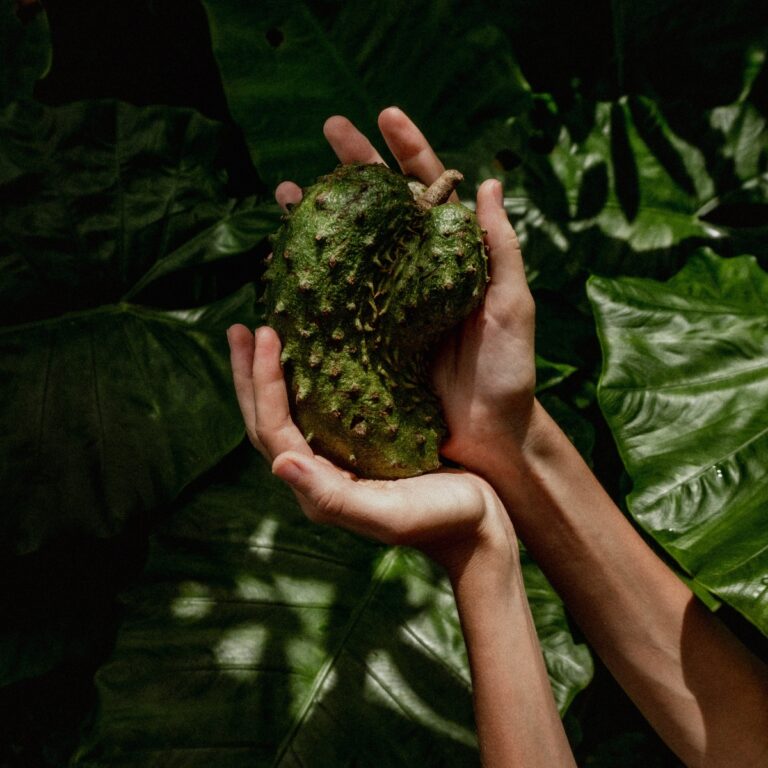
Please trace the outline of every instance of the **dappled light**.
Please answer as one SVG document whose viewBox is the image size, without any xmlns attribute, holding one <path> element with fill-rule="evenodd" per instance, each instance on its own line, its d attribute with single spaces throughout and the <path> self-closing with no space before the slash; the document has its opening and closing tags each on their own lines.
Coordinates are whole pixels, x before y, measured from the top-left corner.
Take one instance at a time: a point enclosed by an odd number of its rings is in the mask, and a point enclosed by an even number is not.
<svg viewBox="0 0 768 768">
<path fill-rule="evenodd" d="M 91 765 L 91 754 L 141 754 L 142 743 L 157 742 L 179 752 L 198 744 L 223 757 L 234 742 L 255 760 L 265 749 L 287 757 L 294 752 L 309 762 L 317 747 L 315 734 L 322 728 L 325 753 L 337 761 L 357 754 L 363 743 L 380 765 L 398 765 L 397 750 L 388 757 L 395 732 L 408 731 L 408 749 L 422 756 L 421 765 L 463 765 L 476 748 L 467 660 L 452 594 L 442 572 L 414 550 L 388 549 L 333 528 L 318 528 L 305 519 L 289 493 L 246 444 L 223 464 L 215 481 L 203 490 L 185 495 L 153 541 L 144 577 L 127 596 L 128 607 L 112 658 L 99 672 L 100 716 L 78 765 Z M 572 644 L 560 601 L 535 567 L 526 561 L 525 575 L 532 588 L 533 611 L 546 652 L 558 661 L 552 665 L 552 686 L 563 708 L 591 676 L 591 660 L 585 648 Z M 327 723 L 346 722 L 346 727 L 329 731 Z M 134 739 L 136 721 L 141 722 L 142 740 Z M 244 724 L 244 712 L 262 713 Z M 127 676 L 130 669 L 143 669 L 142 675 Z M 357 731 L 356 739 L 348 740 L 349 727 Z"/>
<path fill-rule="evenodd" d="M 232 384 L 225 332 L 233 322 L 252 330 L 265 322 L 262 278 L 281 213 L 271 189 L 291 179 L 289 200 L 338 163 L 322 129 L 331 114 L 349 117 L 394 169 L 398 165 L 377 127 L 380 110 L 395 104 L 413 118 L 445 165 L 464 174 L 456 193 L 469 208 L 482 180 L 498 178 L 536 306 L 536 396 L 649 544 L 748 647 L 765 656 L 768 630 L 766 326 L 768 247 L 768 9 L 751 0 L 596 4 L 589 11 L 565 0 L 337 2 L 194 0 L 16 3 L 0 2 L 0 392 L 0 472 L 5 493 L 0 525 L 0 724 L 0 765 L 12 768 L 261 768 L 454 768 L 478 765 L 469 667 L 453 594 L 444 572 L 416 550 L 387 547 L 309 520 L 246 439 Z M 589 649 L 541 569 L 521 550 L 525 588 L 558 709 L 579 764 L 595 768 L 680 766 Z M 695 653 L 698 623 L 683 638 Z"/>
</svg>

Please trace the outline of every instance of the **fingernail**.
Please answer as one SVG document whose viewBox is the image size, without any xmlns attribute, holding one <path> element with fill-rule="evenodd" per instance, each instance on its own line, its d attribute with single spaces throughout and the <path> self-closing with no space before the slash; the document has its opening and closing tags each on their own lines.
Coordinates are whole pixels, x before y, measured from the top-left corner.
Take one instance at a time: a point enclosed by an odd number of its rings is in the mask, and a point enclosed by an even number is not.
<svg viewBox="0 0 768 768">
<path fill-rule="evenodd" d="M 296 463 L 289 460 L 282 463 L 275 469 L 273 465 L 273 472 L 277 477 L 291 485 L 293 485 L 299 481 L 304 470 Z"/>
</svg>

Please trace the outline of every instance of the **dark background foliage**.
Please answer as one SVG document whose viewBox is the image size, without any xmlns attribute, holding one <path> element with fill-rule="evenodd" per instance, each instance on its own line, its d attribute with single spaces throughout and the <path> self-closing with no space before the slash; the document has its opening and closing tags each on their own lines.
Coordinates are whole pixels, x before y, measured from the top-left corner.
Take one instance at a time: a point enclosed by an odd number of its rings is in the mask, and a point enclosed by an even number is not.
<svg viewBox="0 0 768 768">
<path fill-rule="evenodd" d="M 296 137 L 314 140 L 304 156 L 266 149 L 272 126 L 268 109 L 290 109 L 295 100 L 292 80 L 268 103 L 258 89 L 260 71 L 281 66 L 321 39 L 330 39 L 346 64 L 336 111 L 347 112 L 373 137 L 376 111 L 395 102 L 413 116 L 445 159 L 465 171 L 470 183 L 490 173 L 504 179 L 510 214 L 523 240 L 538 308 L 537 351 L 571 372 L 542 396 L 619 504 L 631 485 L 594 395 L 602 356 L 583 284 L 588 274 L 670 278 L 702 244 L 713 247 L 722 257 L 750 251 L 767 265 L 768 202 L 764 185 L 746 184 L 740 163 L 743 138 L 725 136 L 712 128 L 711 110 L 740 101 L 756 113 L 768 117 L 768 68 L 764 60 L 768 6 L 755 2 L 596 2 L 586 7 L 562 0 L 355 4 L 337 2 L 232 4 L 224 0 L 139 0 L 131 3 L 46 0 L 53 59 L 49 70 L 34 87 L 34 99 L 50 107 L 97 99 L 116 99 L 138 107 L 162 105 L 191 108 L 222 125 L 215 165 L 221 169 L 221 188 L 212 193 L 223 210 L 231 197 L 246 207 L 260 205 L 283 175 L 305 183 L 334 162 L 318 133 L 324 113 L 301 113 Z M 167 577 L 163 548 L 177 540 L 192 548 L 186 568 L 195 569 L 194 536 L 184 526 L 185 504 L 241 470 L 242 452 L 211 468 L 240 438 L 223 429 L 218 450 L 189 470 L 186 456 L 170 491 L 129 517 L 118 533 L 54 531 L 41 547 L 18 555 L 4 537 L 0 605 L 10 631 L 2 640 L 3 686 L 0 690 L 0 766 L 64 766 L 97 716 L 94 674 L 111 656 L 127 611 L 115 596 Z M 275 223 L 266 219 L 262 229 L 239 235 L 240 254 L 221 262 L 221 254 L 191 258 L 185 270 L 136 285 L 144 269 L 108 287 L 80 274 L 72 292 L 86 308 L 139 295 L 143 303 L 163 311 L 210 304 L 258 277 L 264 235 Z M 581 766 L 678 766 L 597 660 L 594 679 L 569 708 L 565 723 Z M 16 323 L 76 308 L 56 289 L 21 302 L 15 285 L 7 284 L 4 323 Z M 719 615 L 757 652 L 766 656 L 766 639 L 737 612 L 723 604 Z M 226 30 L 247 19 L 253 47 L 247 58 L 227 48 Z M 20 190 L 26 189 L 33 209 L 40 189 L 29 185 L 4 194 L 0 202 L 19 222 Z M 662 218 L 676 211 L 668 238 L 648 243 L 657 206 Z M 196 215 L 179 225 L 179 241 L 208 225 Z M 678 137 L 698 149 L 697 166 L 676 142 Z M 249 76 L 252 90 L 236 91 L 235 74 Z M 155 513 L 154 505 L 170 501 L 186 485 L 174 508 Z M 36 5 L 24 3 L 22 15 L 34 25 Z M 212 319 L 210 334 L 224 326 L 227 314 Z M 766 174 L 764 154 L 756 167 L 758 179 Z M 383 595 L 382 600 L 401 601 L 402 594 Z M 147 538 L 157 530 L 152 554 Z M 654 199 L 653 180 L 663 178 Z M 650 151 L 639 152 L 637 136 Z M 564 127 L 571 144 L 561 145 Z"/>
</svg>

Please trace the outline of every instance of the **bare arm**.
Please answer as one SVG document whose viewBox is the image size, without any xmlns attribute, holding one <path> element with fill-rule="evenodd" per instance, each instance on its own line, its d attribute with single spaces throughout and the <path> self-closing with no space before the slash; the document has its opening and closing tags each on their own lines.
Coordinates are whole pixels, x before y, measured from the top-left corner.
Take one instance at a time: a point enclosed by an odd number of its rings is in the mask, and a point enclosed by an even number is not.
<svg viewBox="0 0 768 768">
<path fill-rule="evenodd" d="M 756 766 L 768 764 L 768 677 L 765 666 L 735 639 L 645 543 L 608 496 L 564 434 L 534 398 L 533 302 L 525 281 L 519 246 L 501 205 L 501 190 L 496 182 L 486 182 L 478 194 L 478 212 L 492 250 L 491 280 L 484 307 L 446 344 L 435 370 L 435 381 L 442 398 L 452 437 L 444 447 L 445 455 L 482 475 L 497 490 L 520 536 L 561 596 L 601 658 L 665 742 L 690 766 Z"/>
<path fill-rule="evenodd" d="M 528 605 L 518 563 L 512 569 L 501 561 L 493 566 L 472 568 L 451 577 L 471 666 L 475 712 L 483 765 L 489 768 L 493 766 L 552 766 L 563 767 L 575 765 L 556 710 L 533 622 Z"/>
<path fill-rule="evenodd" d="M 484 458 L 485 473 L 512 512 L 517 530 L 604 662 L 665 742 L 689 766 L 762 766 L 768 764 L 768 676 L 764 667 L 653 553 L 609 498 L 569 441 L 540 406 L 536 405 L 528 442 L 521 452 L 519 446 L 497 444 L 495 455 Z"/>
<path fill-rule="evenodd" d="M 534 304 L 526 283 L 519 246 L 502 207 L 500 184 L 487 181 L 478 192 L 478 212 L 492 248 L 492 279 L 482 311 L 476 312 L 444 347 L 435 368 L 435 384 L 442 397 L 451 432 L 444 454 L 482 475 L 497 489 L 517 530 L 613 674 L 670 747 L 690 766 L 732 766 L 742 768 L 768 764 L 768 675 L 765 668 L 712 616 L 649 548 L 612 502 L 565 436 L 534 399 L 535 373 L 533 355 Z M 384 110 L 378 125 L 403 171 L 430 184 L 444 168 L 420 132 L 400 110 Z M 369 142 L 344 118 L 333 118 L 325 125 L 326 136 L 342 161 L 380 162 L 381 158 Z M 301 190 L 287 183 L 277 190 L 282 202 L 295 202 Z M 455 584 L 459 604 L 471 612 L 472 601 L 462 597 L 461 584 Z M 468 638 L 474 633 L 475 619 L 464 624 Z M 487 668 L 473 661 L 476 671 Z M 476 699 L 479 713 L 484 700 Z"/>
<path fill-rule="evenodd" d="M 493 490 L 480 478 L 465 472 L 446 472 L 391 482 L 358 480 L 315 455 L 291 420 L 286 389 L 279 361 L 280 343 L 274 331 L 262 327 L 254 336 L 244 326 L 235 326 L 229 330 L 233 372 L 241 408 L 249 435 L 272 465 L 274 473 L 292 486 L 305 513 L 315 522 L 338 525 L 391 544 L 417 546 L 446 568 L 454 590 L 471 666 L 477 728 L 483 763 L 487 768 L 544 768 L 576 766 L 558 715 L 523 586 L 515 534 L 507 514 Z"/>
<path fill-rule="evenodd" d="M 483 765 L 487 768 L 565 768 L 575 765 L 556 707 L 524 589 L 515 533 L 508 515 L 493 489 L 483 479 L 465 472 L 448 472 L 393 482 L 359 481 L 315 456 L 290 417 L 284 380 L 279 363 L 279 341 L 272 330 L 263 327 L 254 335 L 241 325 L 229 331 L 233 374 L 239 402 L 250 440 L 273 465 L 273 472 L 292 486 L 300 504 L 311 520 L 342 526 L 388 543 L 416 546 L 445 568 L 453 588 L 470 662 L 477 730 Z M 383 111 L 378 121 L 384 138 L 403 171 L 430 185 L 445 169 L 418 130 L 400 110 L 393 108 Z M 328 119 L 324 134 L 342 162 L 383 162 L 377 150 L 343 117 Z M 275 193 L 282 206 L 300 201 L 301 189 L 291 182 L 283 182 Z"/>
</svg>

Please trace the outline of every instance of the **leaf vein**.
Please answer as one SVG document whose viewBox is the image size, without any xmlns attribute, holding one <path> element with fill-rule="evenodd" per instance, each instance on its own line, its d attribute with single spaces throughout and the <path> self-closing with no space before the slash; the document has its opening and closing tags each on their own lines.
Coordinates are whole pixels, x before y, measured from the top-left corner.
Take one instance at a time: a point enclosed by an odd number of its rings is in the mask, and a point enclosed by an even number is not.
<svg viewBox="0 0 768 768">
<path fill-rule="evenodd" d="M 651 500 L 642 505 L 647 509 L 653 507 L 657 502 L 665 496 L 696 480 L 713 467 L 735 456 L 754 443 L 758 441 L 768 433 L 768 426 L 756 434 L 745 441 L 732 451 L 713 461 L 708 462 L 705 466 L 670 487 L 665 489 Z"/>
<path fill-rule="evenodd" d="M 689 387 L 696 387 L 713 384 L 722 381 L 730 381 L 742 378 L 749 374 L 762 371 L 766 374 L 764 378 L 768 379 L 768 366 L 764 361 L 757 365 L 748 367 L 735 372 L 729 372 L 699 379 L 692 379 L 655 385 L 636 386 L 612 384 L 603 385 L 603 389 L 619 392 L 640 392 L 653 393 L 659 391 L 671 390 Z"/>
<path fill-rule="evenodd" d="M 281 765 L 286 754 L 291 747 L 294 739 L 306 720 L 315 703 L 315 699 L 319 693 L 336 663 L 344 650 L 345 645 L 377 591 L 381 583 L 397 558 L 399 552 L 398 548 L 392 548 L 384 556 L 374 571 L 370 584 L 360 603 L 352 615 L 345 631 L 339 642 L 336 650 L 321 667 L 307 696 L 307 700 L 291 726 L 272 763 L 273 768 Z"/>
</svg>

